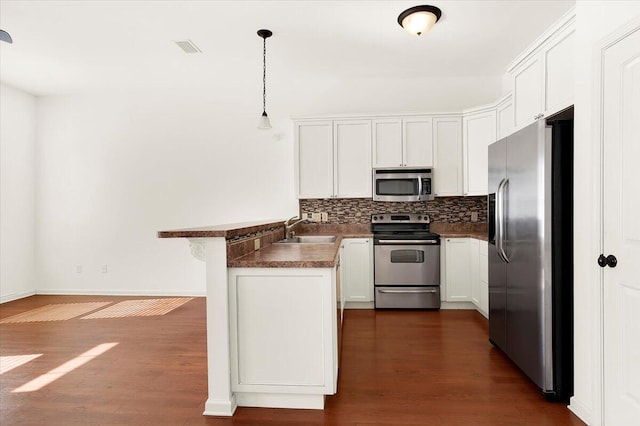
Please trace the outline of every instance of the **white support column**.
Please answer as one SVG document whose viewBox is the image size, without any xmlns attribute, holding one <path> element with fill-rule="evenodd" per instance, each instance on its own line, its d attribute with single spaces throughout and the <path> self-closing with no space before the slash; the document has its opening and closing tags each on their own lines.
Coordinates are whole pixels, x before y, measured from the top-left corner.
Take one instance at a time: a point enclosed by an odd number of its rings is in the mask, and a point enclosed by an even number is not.
<svg viewBox="0 0 640 426">
<path fill-rule="evenodd" d="M 226 243 L 225 238 L 190 239 L 192 252 L 198 259 L 203 252 L 202 245 L 204 245 L 204 259 L 206 263 L 206 277 L 207 285 L 206 308 L 207 351 L 208 371 L 208 398 L 205 404 L 204 415 L 219 416 L 232 416 L 237 406 L 235 397 L 231 390 L 229 324 L 228 288 Z"/>
</svg>

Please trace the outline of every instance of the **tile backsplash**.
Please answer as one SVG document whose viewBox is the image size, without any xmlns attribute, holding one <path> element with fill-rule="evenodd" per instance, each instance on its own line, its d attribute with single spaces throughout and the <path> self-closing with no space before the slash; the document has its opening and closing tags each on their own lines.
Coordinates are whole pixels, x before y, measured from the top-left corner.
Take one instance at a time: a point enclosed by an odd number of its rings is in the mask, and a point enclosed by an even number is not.
<svg viewBox="0 0 640 426">
<path fill-rule="evenodd" d="M 393 203 L 389 202 L 377 202 L 370 199 L 351 198 L 347 199 L 299 199 L 300 215 L 315 212 L 328 212 L 328 223 L 335 224 L 361 224 L 370 223 L 370 216 L 375 213 L 416 213 L 429 214 L 431 222 L 444 223 L 468 223 L 472 222 L 487 223 L 487 196 L 471 196 L 469 197 L 437 197 L 434 201 Z M 472 213 L 477 213 L 477 221 L 472 220 Z"/>
</svg>

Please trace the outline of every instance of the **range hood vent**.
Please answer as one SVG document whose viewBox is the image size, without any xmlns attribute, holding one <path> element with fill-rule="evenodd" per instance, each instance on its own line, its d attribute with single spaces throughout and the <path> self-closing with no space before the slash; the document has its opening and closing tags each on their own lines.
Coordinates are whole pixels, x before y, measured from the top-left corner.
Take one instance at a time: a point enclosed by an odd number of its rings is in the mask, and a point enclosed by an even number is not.
<svg viewBox="0 0 640 426">
<path fill-rule="evenodd" d="M 191 40 L 187 39 L 188 40 L 179 40 L 174 42 L 184 51 L 184 52 L 188 54 L 195 53 L 201 53 L 201 51 Z"/>
</svg>

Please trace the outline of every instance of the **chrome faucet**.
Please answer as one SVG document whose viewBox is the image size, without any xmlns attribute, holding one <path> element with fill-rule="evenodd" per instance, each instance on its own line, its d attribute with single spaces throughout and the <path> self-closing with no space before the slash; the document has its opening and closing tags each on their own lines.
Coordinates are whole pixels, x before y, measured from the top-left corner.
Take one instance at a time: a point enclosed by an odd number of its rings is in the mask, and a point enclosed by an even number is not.
<svg viewBox="0 0 640 426">
<path fill-rule="evenodd" d="M 285 239 L 289 239 L 293 237 L 295 233 L 293 229 L 294 229 L 294 227 L 301 223 L 306 222 L 308 220 L 303 218 L 301 219 L 296 216 L 293 216 L 284 222 L 285 232 Z M 299 219 L 292 223 L 290 222 L 295 219 Z"/>
</svg>

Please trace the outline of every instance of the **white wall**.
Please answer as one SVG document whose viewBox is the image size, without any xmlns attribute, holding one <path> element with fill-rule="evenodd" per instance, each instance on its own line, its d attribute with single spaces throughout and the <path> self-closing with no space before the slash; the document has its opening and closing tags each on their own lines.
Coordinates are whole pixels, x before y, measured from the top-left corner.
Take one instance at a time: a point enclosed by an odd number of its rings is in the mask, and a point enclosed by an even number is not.
<svg viewBox="0 0 640 426">
<path fill-rule="evenodd" d="M 595 261 L 601 252 L 601 242 L 598 235 L 600 227 L 599 216 L 599 189 L 600 175 L 598 134 L 594 132 L 594 124 L 598 119 L 594 107 L 598 99 L 594 92 L 596 81 L 594 49 L 601 40 L 623 24 L 640 15 L 640 2 L 620 1 L 578 1 L 576 7 L 576 35 L 575 128 L 575 140 L 574 239 L 575 259 L 574 263 L 575 319 L 575 396 L 571 402 L 571 408 L 591 425 L 599 425 L 601 413 L 600 401 L 602 385 L 599 374 L 600 329 L 598 295 L 600 291 L 600 270 Z"/>
<path fill-rule="evenodd" d="M 190 257 L 188 243 L 185 239 L 157 239 L 156 232 L 160 230 L 261 219 L 282 218 L 297 212 L 297 204 L 293 193 L 291 125 L 285 118 L 273 114 L 274 132 L 256 130 L 258 115 L 255 108 L 245 108 L 232 100 L 196 93 L 175 93 L 168 90 L 154 93 L 119 93 L 65 97 L 43 98 L 39 104 L 37 163 L 38 172 L 37 261 L 41 278 L 38 293 L 204 294 L 204 264 Z M 282 140 L 273 140 L 274 133 L 282 133 Z M 106 264 L 108 273 L 101 272 Z"/>
<path fill-rule="evenodd" d="M 0 303 L 34 294 L 36 287 L 35 258 L 35 224 L 34 220 L 35 208 L 35 152 L 36 100 L 33 96 L 3 84 L 0 88 Z"/>
</svg>

